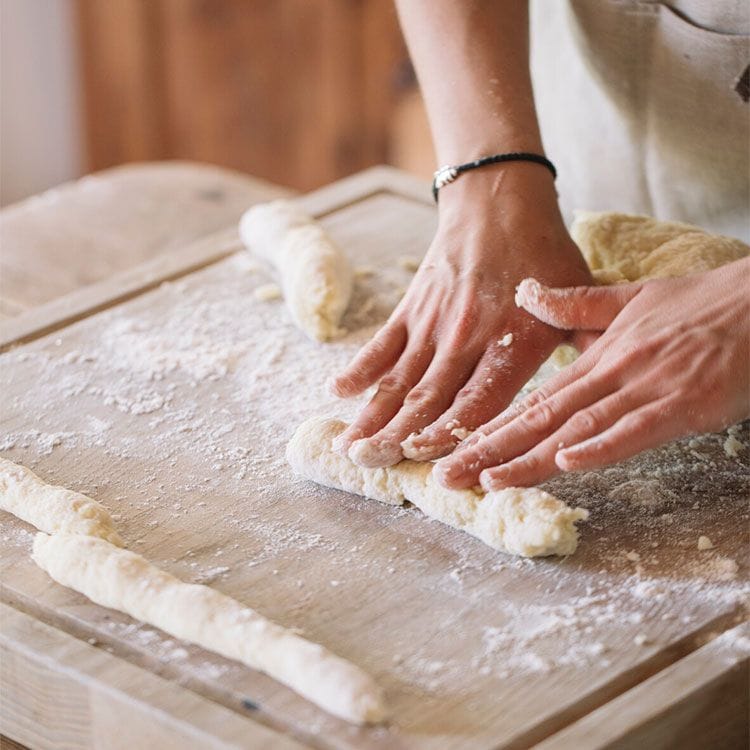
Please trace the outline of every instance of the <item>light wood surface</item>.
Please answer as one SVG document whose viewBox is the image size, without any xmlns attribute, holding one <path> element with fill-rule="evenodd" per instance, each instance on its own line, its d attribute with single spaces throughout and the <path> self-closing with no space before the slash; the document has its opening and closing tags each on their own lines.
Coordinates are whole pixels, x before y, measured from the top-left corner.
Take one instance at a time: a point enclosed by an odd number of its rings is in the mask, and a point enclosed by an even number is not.
<svg viewBox="0 0 750 750">
<path fill-rule="evenodd" d="M 0 317 L 11 317 L 172 250 L 178 250 L 192 241 L 235 223 L 243 211 L 255 203 L 291 195 L 291 191 L 261 180 L 213 166 L 183 162 L 163 162 L 151 164 L 134 164 L 107 170 L 58 187 L 0 211 Z"/>
<path fill-rule="evenodd" d="M 338 404 L 324 392 L 323 380 L 355 351 L 374 327 L 363 327 L 360 314 L 373 294 L 377 300 L 367 324 L 381 322 L 409 277 L 395 259 L 425 251 L 437 221 L 426 184 L 380 168 L 300 199 L 300 205 L 316 214 L 357 265 L 375 266 L 376 274 L 360 278 L 347 319 L 351 335 L 334 345 L 313 345 L 291 326 L 282 308 L 257 301 L 251 291 L 267 274 L 247 270 L 245 254 L 227 255 L 232 229 L 194 245 L 184 275 L 169 267 L 170 284 L 155 287 L 155 273 L 145 272 L 142 295 L 132 275 L 125 295 L 110 285 L 85 290 L 66 301 L 75 321 L 53 308 L 6 335 L 6 343 L 27 341 L 1 355 L 3 455 L 32 467 L 44 479 L 88 493 L 112 511 L 129 546 L 184 579 L 206 581 L 283 624 L 303 632 L 372 673 L 387 691 L 394 718 L 386 728 L 357 729 L 330 717 L 263 675 L 173 640 L 56 585 L 29 560 L 30 529 L 17 519 L 2 515 L 1 599 L 11 610 L 3 620 L 3 644 L 12 673 L 3 708 L 9 736 L 26 743 L 64 731 L 83 747 L 110 747 L 91 734 L 93 702 L 109 728 L 125 700 L 130 706 L 125 736 L 200 738 L 202 731 L 234 747 L 262 747 L 274 733 L 319 748 L 517 748 L 531 746 L 625 701 L 617 736 L 663 737 L 662 715 L 676 732 L 700 712 L 681 710 L 719 680 L 732 682 L 739 656 L 700 670 L 687 661 L 740 620 L 747 578 L 747 455 L 729 459 L 718 436 L 671 445 L 637 462 L 549 483 L 556 495 L 592 510 L 573 558 L 521 561 L 498 554 L 475 540 L 430 522 L 413 509 L 398 510 L 297 481 L 284 469 L 283 445 L 299 421 L 315 413 L 352 413 L 356 404 Z M 84 704 L 63 727 L 35 694 L 49 681 Z M 163 333 L 191 335 L 182 359 L 149 374 L 149 357 Z M 202 378 L 189 352 L 215 354 L 218 345 L 236 346 L 240 364 Z M 577 747 L 601 747 L 605 734 L 583 735 Z M 681 688 L 652 699 L 675 672 Z M 630 697 L 643 688 L 646 702 L 635 716 Z M 698 534 L 709 535 L 716 549 L 697 552 Z M 49 671 L 33 676 L 31 664 L 42 662 Z"/>
<path fill-rule="evenodd" d="M 604 747 L 622 750 L 698 747 L 703 748 L 746 748 L 748 741 L 748 690 L 750 686 L 749 656 L 750 628 L 745 623 L 730 630 L 558 733 L 537 745 L 537 750 L 576 750 L 583 747 Z"/>
</svg>

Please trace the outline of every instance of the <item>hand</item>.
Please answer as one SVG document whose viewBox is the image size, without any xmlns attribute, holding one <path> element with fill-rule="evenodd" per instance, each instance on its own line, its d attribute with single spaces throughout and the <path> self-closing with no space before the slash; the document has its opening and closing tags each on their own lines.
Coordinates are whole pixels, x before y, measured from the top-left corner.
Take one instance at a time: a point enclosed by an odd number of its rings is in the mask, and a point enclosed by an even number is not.
<svg viewBox="0 0 750 750">
<path fill-rule="evenodd" d="M 446 454 L 459 442 L 460 428 L 472 430 L 500 412 L 565 335 L 517 308 L 513 301 L 515 285 L 531 272 L 556 285 L 590 283 L 591 278 L 579 251 L 567 233 L 558 210 L 552 177 L 545 169 L 534 164 L 516 163 L 498 168 L 484 168 L 464 176 L 441 191 L 439 229 L 404 298 L 384 326 L 330 386 L 340 398 L 356 395 L 380 379 L 378 391 L 334 446 L 363 466 L 387 466 L 398 462 L 405 455 L 425 460 Z M 420 434 L 402 445 L 402 441 L 421 430 Z"/>
<path fill-rule="evenodd" d="M 511 486 L 532 486 L 561 471 L 592 469 L 617 462 L 681 436 L 722 429 L 750 415 L 750 258 L 705 273 L 638 284 L 562 289 L 550 289 L 529 278 L 519 286 L 517 300 L 522 307 L 549 325 L 576 332 L 605 331 L 576 361 L 520 402 L 479 430 L 450 456 L 437 463 L 435 474 L 448 487 L 474 486 L 479 482 L 488 491 Z"/>
</svg>

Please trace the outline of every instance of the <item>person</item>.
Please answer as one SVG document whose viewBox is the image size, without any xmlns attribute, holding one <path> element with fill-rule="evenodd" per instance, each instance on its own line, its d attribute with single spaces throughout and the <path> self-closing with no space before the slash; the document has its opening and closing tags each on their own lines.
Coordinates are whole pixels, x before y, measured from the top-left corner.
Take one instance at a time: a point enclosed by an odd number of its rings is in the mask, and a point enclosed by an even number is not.
<svg viewBox="0 0 750 750">
<path fill-rule="evenodd" d="M 330 383 L 336 396 L 352 397 L 378 382 L 376 393 L 334 445 L 364 467 L 388 466 L 405 456 L 437 460 L 435 474 L 445 486 L 496 488 L 535 485 L 558 472 L 598 468 L 686 434 L 720 430 L 750 415 L 750 257 L 700 275 L 597 288 L 564 222 L 570 207 L 651 213 L 746 237 L 748 233 L 748 150 L 750 127 L 742 67 L 747 65 L 749 13 L 745 3 L 690 0 L 674 3 L 562 0 L 536 5 L 535 27 L 542 30 L 542 67 L 535 79 L 548 153 L 560 169 L 561 212 L 552 171 L 539 163 L 518 160 L 474 168 L 439 189 L 439 227 L 404 298 L 378 333 Z M 397 0 L 397 9 L 424 96 L 439 164 L 455 165 L 497 153 L 520 152 L 544 155 L 529 65 L 529 4 L 521 0 Z M 583 352 L 579 358 L 519 403 L 509 406 L 516 393 L 557 345 L 568 338 Z"/>
</svg>

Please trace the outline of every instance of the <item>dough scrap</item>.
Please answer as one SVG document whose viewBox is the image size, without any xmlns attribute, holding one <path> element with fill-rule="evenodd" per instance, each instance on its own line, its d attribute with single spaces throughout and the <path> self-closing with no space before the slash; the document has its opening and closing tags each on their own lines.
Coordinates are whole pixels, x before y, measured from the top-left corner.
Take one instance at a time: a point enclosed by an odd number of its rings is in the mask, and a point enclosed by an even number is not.
<svg viewBox="0 0 750 750">
<path fill-rule="evenodd" d="M 609 284 L 687 275 L 710 270 L 747 256 L 750 252 L 750 247 L 738 239 L 709 233 L 695 226 L 679 222 L 660 221 L 651 217 L 610 212 L 576 211 L 570 234 L 579 247 L 597 282 L 601 284 Z"/>
<path fill-rule="evenodd" d="M 353 282 L 353 271 L 346 256 L 313 218 L 296 208 L 290 201 L 279 200 L 254 206 L 242 216 L 239 226 L 240 237 L 246 246 L 274 265 L 279 273 L 286 303 L 296 325 L 311 338 L 318 341 L 327 341 L 346 333 L 339 325 L 350 300 Z"/>
<path fill-rule="evenodd" d="M 121 611 L 178 637 L 262 671 L 330 713 L 355 723 L 374 723 L 384 720 L 386 713 L 383 692 L 369 675 L 352 663 L 276 624 L 237 601 L 205 585 L 185 583 L 155 566 L 139 555 L 122 548 L 123 544 L 106 509 L 90 498 L 62 487 L 49 485 L 28 469 L 9 460 L 0 458 L 0 507 L 41 530 L 35 537 L 32 559 L 56 581 L 85 595 L 95 603 Z"/>
<path fill-rule="evenodd" d="M 40 530 L 49 533 L 62 532 L 99 537 L 117 546 L 122 546 L 123 542 L 116 531 L 112 518 L 103 506 L 89 497 L 62 487 L 49 485 L 29 469 L 4 458 L 0 458 L 0 509 L 7 511 Z"/>
<path fill-rule="evenodd" d="M 54 580 L 85 595 L 97 604 L 121 611 L 135 618 L 153 625 L 175 637 L 191 642 L 268 674 L 327 711 L 345 720 L 357 723 L 380 722 L 385 716 L 383 692 L 364 671 L 318 644 L 308 641 L 289 630 L 270 621 L 232 598 L 204 585 L 185 583 L 153 565 L 140 555 L 117 547 L 99 538 L 59 533 L 50 535 L 38 532 L 34 541 L 32 557 Z"/>
<path fill-rule="evenodd" d="M 331 443 L 347 426 L 340 420 L 314 417 L 301 424 L 287 446 L 286 457 L 295 472 L 320 484 L 354 493 L 392 505 L 402 505 L 406 500 L 420 508 L 426 515 L 478 538 L 494 549 L 526 557 L 573 554 L 577 546 L 578 534 L 575 523 L 588 517 L 588 511 L 581 508 L 571 508 L 553 496 L 536 488 L 511 488 L 485 494 L 471 490 L 448 490 L 432 478 L 433 463 L 405 460 L 394 466 L 386 468 L 364 468 L 333 451 Z"/>
</svg>

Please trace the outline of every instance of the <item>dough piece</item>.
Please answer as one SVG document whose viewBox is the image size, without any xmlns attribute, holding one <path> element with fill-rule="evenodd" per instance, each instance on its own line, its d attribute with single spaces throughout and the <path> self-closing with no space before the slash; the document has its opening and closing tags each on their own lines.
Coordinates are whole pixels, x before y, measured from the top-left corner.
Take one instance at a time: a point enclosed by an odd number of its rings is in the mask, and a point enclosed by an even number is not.
<svg viewBox="0 0 750 750">
<path fill-rule="evenodd" d="M 331 239 L 314 219 L 300 211 L 289 201 L 280 200 L 254 206 L 242 216 L 239 227 L 240 237 L 245 245 L 273 264 L 279 272 L 286 303 L 296 325 L 311 338 L 320 341 L 328 341 L 346 332 L 338 326 L 351 297 L 353 273 L 345 254 Z"/>
<path fill-rule="evenodd" d="M 99 537 L 121 547 L 122 542 L 106 509 L 96 501 L 72 490 L 47 484 L 29 469 L 6 459 L 0 458 L 0 509 L 7 511 L 47 533 L 62 532 Z"/>
<path fill-rule="evenodd" d="M 286 457 L 295 472 L 320 484 L 354 493 L 392 505 L 401 505 L 408 500 L 430 517 L 475 536 L 495 549 L 527 557 L 571 554 L 576 550 L 578 534 L 575 523 L 588 517 L 588 512 L 580 508 L 572 509 L 550 494 L 535 488 L 512 488 L 485 494 L 471 490 L 448 490 L 432 478 L 433 463 L 404 460 L 395 466 L 384 468 L 363 468 L 332 450 L 332 442 L 347 426 L 339 420 L 315 417 L 301 424 L 287 446 Z"/>
<path fill-rule="evenodd" d="M 747 256 L 750 252 L 750 247 L 737 239 L 709 233 L 693 225 L 677 222 L 659 221 L 650 217 L 608 212 L 597 212 L 576 211 L 570 234 L 580 248 L 598 284 L 608 284 L 646 280 L 656 278 L 680 276 L 706 271 Z"/>
<path fill-rule="evenodd" d="M 269 283 L 257 287 L 254 291 L 254 297 L 260 301 L 267 302 L 276 300 L 282 298 L 283 294 L 281 289 L 276 283 Z"/>
<path fill-rule="evenodd" d="M 226 595 L 203 585 L 185 583 L 154 566 L 138 554 L 117 547 L 99 538 L 59 533 L 50 536 L 40 533 L 35 536 L 32 557 L 54 580 L 83 594 L 97 604 L 124 612 L 173 636 L 196 644 L 264 672 L 332 714 L 355 723 L 379 722 L 385 717 L 384 700 L 381 690 L 369 675 L 348 661 L 270 621 Z"/>
</svg>

